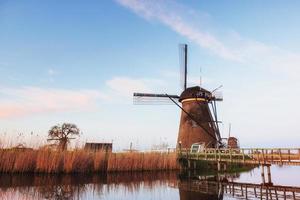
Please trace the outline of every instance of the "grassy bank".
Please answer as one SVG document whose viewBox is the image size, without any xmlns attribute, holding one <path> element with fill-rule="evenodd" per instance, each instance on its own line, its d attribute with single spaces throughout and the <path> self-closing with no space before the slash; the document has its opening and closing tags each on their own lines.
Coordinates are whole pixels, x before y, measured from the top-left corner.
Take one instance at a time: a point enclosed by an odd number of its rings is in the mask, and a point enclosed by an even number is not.
<svg viewBox="0 0 300 200">
<path fill-rule="evenodd" d="M 174 170 L 179 168 L 176 161 L 176 153 L 156 153 L 152 152 L 148 153 L 139 152 L 111 153 L 107 154 L 104 152 L 92 152 L 83 150 L 63 151 L 57 151 L 44 149 L 36 150 L 26 150 L 4 149 L 0 149 L 0 173 L 77 173 L 100 172 L 110 172 L 133 171 L 143 171 L 166 170 Z"/>
</svg>

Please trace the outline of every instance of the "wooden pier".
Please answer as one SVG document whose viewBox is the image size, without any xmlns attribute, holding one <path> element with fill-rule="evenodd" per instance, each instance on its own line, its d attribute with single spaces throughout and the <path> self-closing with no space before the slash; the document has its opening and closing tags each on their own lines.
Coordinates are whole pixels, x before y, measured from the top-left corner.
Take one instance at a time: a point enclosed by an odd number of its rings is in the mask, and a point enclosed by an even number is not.
<svg viewBox="0 0 300 200">
<path fill-rule="evenodd" d="M 231 149 L 222 149 L 208 148 L 202 150 L 198 152 L 193 152 L 189 149 L 182 149 L 178 150 L 178 159 L 186 159 L 191 161 L 196 160 L 202 160 L 215 162 L 236 163 L 248 164 L 265 165 L 289 165 L 300 166 L 300 148 L 253 148 Z"/>
<path fill-rule="evenodd" d="M 227 171 L 227 165 L 233 163 L 237 164 L 250 165 L 257 165 L 261 167 L 261 178 L 263 186 L 272 186 L 273 184 L 271 176 L 271 165 L 281 165 L 300 166 L 300 148 L 260 148 L 226 149 L 221 149 L 207 148 L 200 151 L 195 151 L 188 149 L 180 149 L 178 152 L 178 159 L 187 161 L 187 166 L 183 166 L 184 169 L 197 169 L 197 161 L 206 161 L 216 163 L 218 171 Z M 266 167 L 266 173 L 264 172 Z"/>
<path fill-rule="evenodd" d="M 203 193 L 208 194 L 228 194 L 236 197 L 248 199 L 253 199 L 280 200 L 278 199 L 287 200 L 300 200 L 300 187 L 295 187 L 276 185 L 268 186 L 268 185 L 245 183 L 234 182 L 220 181 L 198 180 L 190 180 L 188 181 L 183 181 L 178 183 L 178 187 L 181 189 L 190 191 Z"/>
</svg>

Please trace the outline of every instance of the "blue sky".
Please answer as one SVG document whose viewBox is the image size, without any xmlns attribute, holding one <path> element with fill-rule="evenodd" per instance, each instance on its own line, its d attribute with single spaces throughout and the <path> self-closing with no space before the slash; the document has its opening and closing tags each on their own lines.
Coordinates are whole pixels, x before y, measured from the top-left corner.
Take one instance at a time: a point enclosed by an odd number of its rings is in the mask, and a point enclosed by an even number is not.
<svg viewBox="0 0 300 200">
<path fill-rule="evenodd" d="M 81 129 L 83 134 L 78 142 L 91 141 L 114 141 L 116 149 L 127 148 L 132 141 L 137 148 L 149 148 L 154 144 L 166 142 L 175 147 L 180 113 L 176 106 L 137 106 L 132 104 L 132 91 L 180 93 L 179 80 L 178 43 L 189 43 L 189 81 L 191 85 L 199 84 L 200 68 L 202 68 L 203 86 L 211 90 L 223 84 L 222 90 L 225 101 L 219 104 L 219 114 L 222 121 L 221 129 L 223 136 L 227 136 L 228 123 L 232 122 L 232 131 L 240 140 L 242 146 L 297 146 L 300 138 L 298 122 L 300 106 L 296 102 L 300 96 L 299 69 L 300 60 L 299 45 L 300 24 L 299 1 L 209 1 L 148 1 L 126 0 L 104 1 L 16 1 L 0 0 L 0 132 L 3 142 L 25 142 L 29 144 L 44 141 L 51 125 L 64 122 L 75 122 Z M 32 130 L 37 137 L 29 137 Z M 24 135 L 17 137 L 20 132 Z"/>
</svg>

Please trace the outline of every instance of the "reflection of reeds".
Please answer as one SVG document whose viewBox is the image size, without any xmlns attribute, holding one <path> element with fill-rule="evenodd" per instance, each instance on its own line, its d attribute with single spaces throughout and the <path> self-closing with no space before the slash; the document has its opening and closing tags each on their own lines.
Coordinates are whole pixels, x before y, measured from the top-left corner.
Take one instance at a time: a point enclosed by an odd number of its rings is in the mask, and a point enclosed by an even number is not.
<svg viewBox="0 0 300 200">
<path fill-rule="evenodd" d="M 0 172 L 9 173 L 25 173 L 29 172 L 44 173 L 71 173 L 94 172 L 99 172 L 138 171 L 168 170 L 178 169 L 175 153 L 144 153 L 140 152 L 116 153 L 94 152 L 82 150 L 66 151 L 56 151 L 47 149 L 31 150 L 0 149 Z"/>
<path fill-rule="evenodd" d="M 175 183 L 177 180 L 177 171 L 160 171 L 158 172 L 150 171 L 147 172 L 128 172 L 112 173 L 104 174 L 100 173 L 78 174 L 40 174 L 0 174 L 0 188 L 2 189 L 16 187 L 31 187 L 61 185 L 75 185 L 96 184 L 119 185 L 138 184 L 142 182 L 144 183 L 144 185 L 150 186 L 154 183 L 160 183 L 165 184 L 166 182 L 170 182 Z"/>
<path fill-rule="evenodd" d="M 97 173 L 89 174 L 81 174 L 71 175 L 73 174 L 59 175 L 38 174 L 34 175 L 28 174 L 23 175 L 17 174 L 0 174 L 0 199 L 17 199 L 16 196 L 20 197 L 19 199 L 63 199 L 83 199 L 88 194 L 92 193 L 94 197 L 101 199 L 103 195 L 120 191 L 125 191 L 131 193 L 144 189 L 151 190 L 160 187 L 165 187 L 168 185 L 176 185 L 177 181 L 177 172 L 173 171 L 167 172 L 160 171 L 162 172 L 140 172 L 130 173 L 132 172 L 101 174 Z"/>
</svg>

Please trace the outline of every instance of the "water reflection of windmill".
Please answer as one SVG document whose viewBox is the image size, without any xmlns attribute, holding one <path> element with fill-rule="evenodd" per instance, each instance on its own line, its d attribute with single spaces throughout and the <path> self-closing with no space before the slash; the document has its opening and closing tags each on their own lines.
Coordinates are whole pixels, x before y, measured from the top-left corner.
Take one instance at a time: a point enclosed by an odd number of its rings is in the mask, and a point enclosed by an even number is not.
<svg viewBox="0 0 300 200">
<path fill-rule="evenodd" d="M 164 100 L 170 100 L 182 110 L 181 115 L 177 145 L 179 145 L 183 148 L 190 148 L 192 144 L 197 143 L 203 144 L 207 147 L 218 147 L 222 144 L 219 130 L 217 112 L 216 105 L 216 101 L 222 101 L 223 99 L 221 95 L 217 95 L 216 90 L 220 88 L 218 88 L 212 91 L 209 91 L 199 86 L 187 87 L 187 53 L 188 49 L 187 44 L 181 44 L 180 47 L 180 60 L 181 76 L 182 80 L 181 83 L 183 90 L 180 96 L 176 95 L 164 94 L 138 93 L 134 93 L 134 102 L 138 104 L 139 103 L 156 101 L 160 102 Z"/>
</svg>

